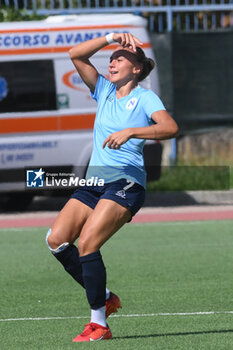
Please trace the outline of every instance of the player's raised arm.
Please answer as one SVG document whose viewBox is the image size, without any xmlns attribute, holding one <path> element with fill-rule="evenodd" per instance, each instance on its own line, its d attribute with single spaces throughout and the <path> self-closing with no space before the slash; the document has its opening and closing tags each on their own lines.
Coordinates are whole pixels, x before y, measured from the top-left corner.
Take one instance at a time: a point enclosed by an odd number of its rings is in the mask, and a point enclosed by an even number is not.
<svg viewBox="0 0 233 350">
<path fill-rule="evenodd" d="M 73 47 L 69 50 L 70 57 L 78 72 L 84 82 L 89 88 L 93 92 L 94 92 L 98 77 L 98 72 L 96 68 L 92 64 L 89 59 L 97 52 L 104 47 L 114 42 L 118 42 L 122 47 L 127 47 L 131 48 L 135 50 L 137 44 L 142 44 L 138 39 L 131 34 L 127 33 L 111 33 L 107 35 L 102 37 L 89 40 Z"/>
<path fill-rule="evenodd" d="M 92 92 L 94 92 L 98 77 L 98 73 L 95 67 L 91 63 L 89 59 L 94 54 L 99 50 L 107 45 L 106 37 L 99 37 L 101 38 L 92 39 L 77 45 L 71 48 L 69 52 L 72 61 L 84 83 L 85 83 Z"/>
</svg>

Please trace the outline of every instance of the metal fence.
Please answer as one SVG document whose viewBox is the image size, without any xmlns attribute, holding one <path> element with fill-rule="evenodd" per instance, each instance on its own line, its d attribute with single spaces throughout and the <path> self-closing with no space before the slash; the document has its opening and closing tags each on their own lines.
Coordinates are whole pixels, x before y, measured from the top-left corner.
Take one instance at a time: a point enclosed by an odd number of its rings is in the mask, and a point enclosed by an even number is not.
<svg viewBox="0 0 233 350">
<path fill-rule="evenodd" d="M 0 0 L 0 6 L 4 6 L 16 9 L 25 9 L 29 13 L 36 12 L 37 14 L 48 15 L 71 14 L 106 13 L 133 13 L 142 15 L 148 19 L 148 26 L 151 31 L 155 32 L 191 30 L 197 31 L 202 30 L 215 30 L 219 28 L 233 28 L 233 0 Z"/>
</svg>

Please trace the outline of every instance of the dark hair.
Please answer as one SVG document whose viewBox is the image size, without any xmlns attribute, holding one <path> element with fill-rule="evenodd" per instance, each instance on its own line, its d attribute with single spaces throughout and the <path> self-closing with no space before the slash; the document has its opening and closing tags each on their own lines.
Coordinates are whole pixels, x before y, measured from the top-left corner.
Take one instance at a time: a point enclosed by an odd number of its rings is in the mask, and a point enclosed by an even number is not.
<svg viewBox="0 0 233 350">
<path fill-rule="evenodd" d="M 153 59 L 149 58 L 147 58 L 144 52 L 141 48 L 137 46 L 136 48 L 137 56 L 137 61 L 143 65 L 142 70 L 138 77 L 138 82 L 139 82 L 145 79 L 153 69 L 155 67 L 155 63 Z"/>
</svg>

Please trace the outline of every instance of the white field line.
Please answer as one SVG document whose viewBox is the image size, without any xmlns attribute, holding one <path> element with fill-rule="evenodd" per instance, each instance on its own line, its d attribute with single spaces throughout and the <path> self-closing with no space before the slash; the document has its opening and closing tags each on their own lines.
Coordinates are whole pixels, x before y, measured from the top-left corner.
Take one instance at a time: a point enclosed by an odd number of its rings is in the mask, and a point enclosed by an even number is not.
<svg viewBox="0 0 233 350">
<path fill-rule="evenodd" d="M 116 318 L 145 317 L 149 317 L 170 316 L 194 316 L 207 315 L 228 314 L 233 314 L 233 311 L 211 311 L 207 312 L 197 312 L 177 313 L 161 313 L 141 314 L 129 314 L 115 315 L 109 316 L 112 318 Z M 0 322 L 23 321 L 28 321 L 59 320 L 80 319 L 88 319 L 91 317 L 89 316 L 68 316 L 66 317 L 50 317 L 20 318 L 16 318 L 0 319 Z"/>
</svg>

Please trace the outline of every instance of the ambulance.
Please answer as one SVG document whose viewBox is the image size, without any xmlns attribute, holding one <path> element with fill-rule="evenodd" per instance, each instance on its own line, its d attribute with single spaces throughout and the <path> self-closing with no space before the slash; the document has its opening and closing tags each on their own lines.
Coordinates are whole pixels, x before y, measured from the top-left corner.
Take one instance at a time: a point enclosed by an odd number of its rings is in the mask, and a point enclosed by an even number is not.
<svg viewBox="0 0 233 350">
<path fill-rule="evenodd" d="M 147 22 L 144 18 L 131 14 L 91 14 L 89 15 L 71 15 L 51 16 L 44 20 L 37 21 L 1 23 L 0 28 L 0 193 L 9 195 L 14 200 L 24 193 L 20 198 L 30 198 L 38 192 L 54 190 L 54 186 L 48 187 L 40 186 L 35 182 L 27 187 L 26 171 L 55 174 L 62 173 L 83 176 L 91 156 L 93 140 L 92 132 L 97 105 L 95 101 L 90 97 L 90 93 L 75 69 L 69 57 L 68 51 L 73 46 L 90 39 L 106 35 L 112 32 L 131 32 L 143 42 L 143 49 L 148 57 L 154 57 L 148 34 L 146 30 Z M 118 44 L 111 44 L 95 54 L 92 60 L 98 71 L 107 77 L 108 71 L 109 57 Z M 141 85 L 154 91 L 159 94 L 158 72 L 156 68 Z"/>
</svg>

